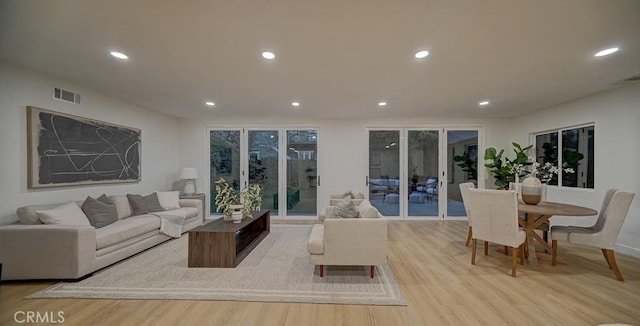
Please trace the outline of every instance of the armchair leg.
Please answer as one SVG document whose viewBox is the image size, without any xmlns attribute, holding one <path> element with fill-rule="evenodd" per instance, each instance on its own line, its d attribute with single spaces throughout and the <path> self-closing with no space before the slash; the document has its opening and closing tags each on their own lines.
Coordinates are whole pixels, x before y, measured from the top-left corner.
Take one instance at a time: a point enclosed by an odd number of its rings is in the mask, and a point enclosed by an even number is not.
<svg viewBox="0 0 640 326">
<path fill-rule="evenodd" d="M 465 244 L 465 246 L 469 247 L 470 243 L 472 236 L 472 228 L 470 225 L 468 228 L 468 232 Z"/>
<path fill-rule="evenodd" d="M 516 277 L 517 262 L 518 254 L 519 249 L 518 251 L 516 248 L 512 248 L 512 277 Z"/>
<path fill-rule="evenodd" d="M 610 261 L 609 262 L 609 257 L 608 259 L 606 249 L 601 249 L 604 257 L 610 269 L 614 269 L 613 268 Z"/>
<path fill-rule="evenodd" d="M 518 247 L 519 252 L 520 264 L 523 265 L 524 265 L 525 260 L 524 257 L 524 243 Z"/>
<path fill-rule="evenodd" d="M 473 239 L 472 248 L 472 262 L 471 260 L 472 265 L 475 265 L 475 260 L 477 245 L 477 239 Z"/>
<path fill-rule="evenodd" d="M 374 278 L 375 274 L 375 267 L 376 266 L 372 265 L 370 267 L 370 272 L 371 278 Z"/>
<path fill-rule="evenodd" d="M 489 244 L 488 241 L 484 241 L 484 255 L 487 256 L 488 254 L 488 248 Z"/>
<path fill-rule="evenodd" d="M 615 255 L 614 251 L 609 249 L 605 249 L 608 260 L 609 261 L 618 281 L 624 282 L 623 276 L 622 275 L 618 267 L 615 259 Z"/>
<path fill-rule="evenodd" d="M 324 271 L 324 265 L 321 265 L 319 266 L 320 270 L 320 277 L 323 277 Z"/>
<path fill-rule="evenodd" d="M 556 265 L 557 257 L 557 240 L 552 240 L 552 265 L 554 266 Z"/>
<path fill-rule="evenodd" d="M 508 246 L 504 246 L 505 255 L 508 255 L 508 249 L 509 247 Z"/>
</svg>

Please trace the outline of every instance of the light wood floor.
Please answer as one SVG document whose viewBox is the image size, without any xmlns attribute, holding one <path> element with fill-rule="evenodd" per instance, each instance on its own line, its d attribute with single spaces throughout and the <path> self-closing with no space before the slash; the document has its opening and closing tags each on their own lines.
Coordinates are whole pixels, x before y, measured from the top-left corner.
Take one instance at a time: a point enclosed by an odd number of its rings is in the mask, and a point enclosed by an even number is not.
<svg viewBox="0 0 640 326">
<path fill-rule="evenodd" d="M 389 263 L 409 304 L 405 307 L 316 304 L 224 302 L 208 301 L 150 300 L 22 299 L 28 295 L 54 283 L 46 282 L 1 284 L 0 293 L 0 325 L 14 325 L 13 316 L 17 311 L 64 312 L 65 325 L 593 325 L 616 322 L 640 325 L 640 259 L 618 254 L 617 260 L 626 282 L 617 282 L 599 250 L 560 242 L 558 266 L 551 266 L 549 255 L 538 253 L 539 266 L 519 265 L 517 279 L 510 276 L 510 258 L 497 251 L 500 246 L 491 246 L 489 256 L 484 256 L 480 249 L 476 266 L 470 264 L 471 250 L 463 245 L 468 225 L 463 221 L 390 221 L 389 226 Z"/>
</svg>

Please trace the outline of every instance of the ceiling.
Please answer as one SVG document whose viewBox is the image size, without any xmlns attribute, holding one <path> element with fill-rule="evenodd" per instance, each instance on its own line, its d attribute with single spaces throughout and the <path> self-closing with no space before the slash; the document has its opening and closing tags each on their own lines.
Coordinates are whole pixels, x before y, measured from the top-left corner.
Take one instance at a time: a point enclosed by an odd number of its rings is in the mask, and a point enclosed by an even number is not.
<svg viewBox="0 0 640 326">
<path fill-rule="evenodd" d="M 508 0 L 394 1 L 366 0 L 180 1 L 2 0 L 0 4 L 0 59 L 58 77 L 132 103 L 180 117 L 212 119 L 231 116 L 272 117 L 299 116 L 305 118 L 413 118 L 510 117 L 616 87 L 615 83 L 640 73 L 640 0 Z M 593 57 L 598 50 L 618 46 L 619 52 L 606 57 Z M 129 61 L 118 60 L 108 55 L 113 49 L 129 54 Z M 414 59 L 414 53 L 423 48 L 431 53 L 425 59 Z M 274 52 L 277 58 L 269 61 L 260 56 L 265 49 Z M 204 105 L 207 99 L 216 102 L 214 109 Z M 291 106 L 292 100 L 302 102 L 298 109 Z M 482 108 L 477 104 L 484 99 L 491 102 Z M 389 102 L 385 108 L 377 107 L 380 101 Z"/>
</svg>

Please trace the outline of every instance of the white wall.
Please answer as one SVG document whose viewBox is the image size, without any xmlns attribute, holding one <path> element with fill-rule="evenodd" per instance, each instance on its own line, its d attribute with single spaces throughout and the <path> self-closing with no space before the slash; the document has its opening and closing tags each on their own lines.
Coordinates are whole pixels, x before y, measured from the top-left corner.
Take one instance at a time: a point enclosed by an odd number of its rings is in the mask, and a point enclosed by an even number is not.
<svg viewBox="0 0 640 326">
<path fill-rule="evenodd" d="M 523 144 L 531 143 L 530 134 L 536 132 L 593 122 L 595 126 L 595 190 L 548 187 L 548 200 L 579 204 L 599 210 L 606 189 L 617 188 L 637 193 L 617 241 L 617 250 L 640 257 L 640 175 L 639 171 L 640 151 L 637 144 L 640 139 L 640 84 L 592 95 L 512 119 L 511 132 L 513 140 Z M 564 224 L 568 223 L 569 219 L 556 219 L 553 223 Z M 594 218 L 583 220 L 583 224 L 593 223 Z M 571 219 L 571 223 L 579 223 L 578 219 Z"/>
<path fill-rule="evenodd" d="M 481 120 L 477 119 L 444 120 L 424 118 L 420 119 L 405 119 L 387 120 L 365 119 L 341 119 L 316 121 L 292 118 L 288 120 L 278 119 L 218 119 L 212 118 L 208 120 L 180 119 L 179 124 L 179 167 L 192 166 L 197 167 L 201 174 L 205 175 L 208 164 L 207 135 L 206 129 L 210 127 L 254 127 L 258 126 L 271 127 L 304 127 L 315 126 L 320 128 L 319 146 L 320 150 L 319 164 L 321 180 L 319 210 L 323 209 L 328 202 L 330 194 L 342 193 L 347 190 L 366 193 L 365 180 L 368 171 L 365 162 L 367 152 L 366 133 L 366 127 L 392 127 L 477 126 L 483 126 L 481 142 L 493 144 L 490 146 L 502 146 L 506 144 L 508 125 L 508 119 Z M 198 189 L 204 191 L 208 188 L 205 178 L 200 178 L 197 182 Z"/>
<path fill-rule="evenodd" d="M 16 208 L 29 204 L 43 204 L 85 199 L 87 195 L 98 196 L 102 194 L 148 193 L 154 190 L 167 190 L 177 178 L 178 171 L 176 154 L 178 141 L 177 126 L 177 118 L 113 99 L 80 86 L 0 62 L 0 220 L 8 221 L 14 218 Z M 34 190 L 27 189 L 26 106 L 32 106 L 142 129 L 142 153 L 141 182 L 120 184 L 53 188 Z M 52 99 L 52 89 L 55 86 L 81 93 L 83 102 L 81 105 L 67 103 Z"/>
</svg>

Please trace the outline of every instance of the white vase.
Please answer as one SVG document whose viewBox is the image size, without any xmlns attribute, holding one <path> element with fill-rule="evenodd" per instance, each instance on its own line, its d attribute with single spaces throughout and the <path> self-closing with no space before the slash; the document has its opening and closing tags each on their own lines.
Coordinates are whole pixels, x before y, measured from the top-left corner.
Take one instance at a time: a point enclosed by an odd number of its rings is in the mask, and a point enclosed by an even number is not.
<svg viewBox="0 0 640 326">
<path fill-rule="evenodd" d="M 243 217 L 243 213 L 241 211 L 237 211 L 232 213 L 232 219 L 233 223 L 240 223 L 242 221 Z"/>
<path fill-rule="evenodd" d="M 525 203 L 532 205 L 537 205 L 541 201 L 542 195 L 542 184 L 540 180 L 535 177 L 529 177 L 524 179 L 522 183 L 521 189 L 522 199 Z"/>
</svg>

